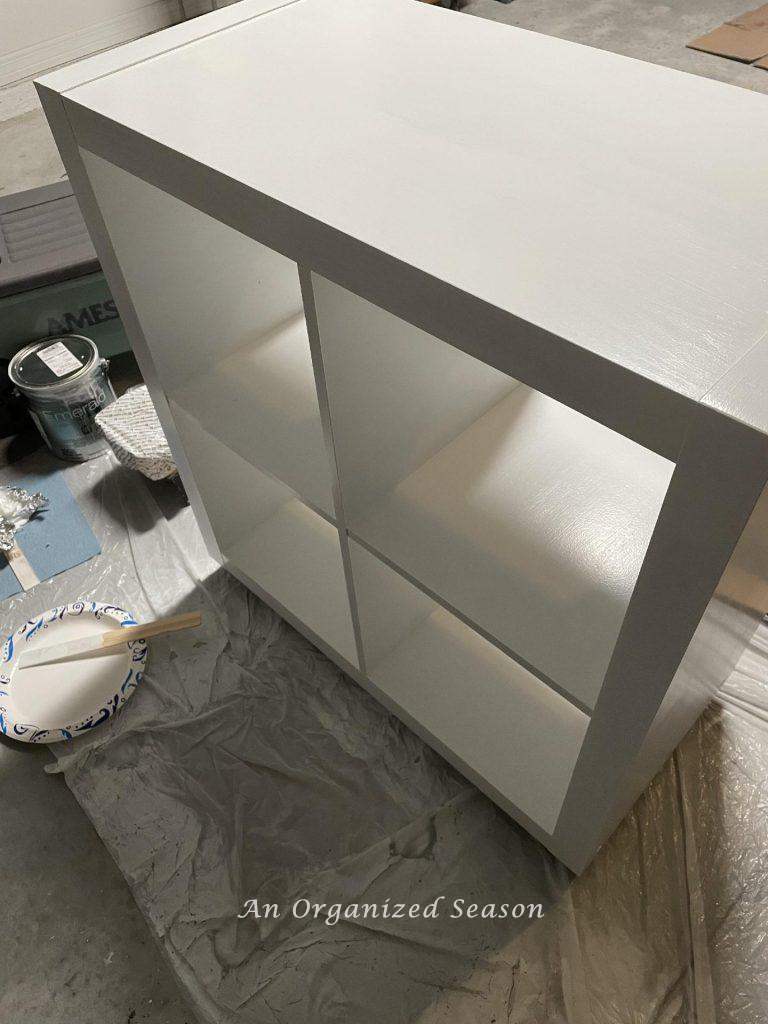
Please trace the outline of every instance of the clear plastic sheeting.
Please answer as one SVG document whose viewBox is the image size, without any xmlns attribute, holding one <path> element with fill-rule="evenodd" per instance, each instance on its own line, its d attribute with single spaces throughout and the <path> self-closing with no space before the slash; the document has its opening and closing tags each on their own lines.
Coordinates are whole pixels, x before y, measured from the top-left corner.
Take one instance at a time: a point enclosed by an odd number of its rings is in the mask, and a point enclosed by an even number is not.
<svg viewBox="0 0 768 1024">
<path fill-rule="evenodd" d="M 203 1021 L 270 1024 L 544 1024 L 763 1024 L 768 1017 L 768 830 L 765 795 L 768 764 L 768 631 L 762 631 L 730 681 L 587 871 L 577 879 L 286 624 L 209 559 L 188 508 L 166 520 L 142 479 L 106 457 L 65 472 L 102 545 L 103 555 L 8 602 L 1 608 L 4 630 L 46 607 L 82 598 L 115 601 L 143 618 L 200 607 L 204 628 L 153 640 L 143 684 L 122 712 L 89 737 L 53 748 L 69 785 L 119 865 L 152 929 Z M 298 920 L 290 912 L 292 902 L 424 904 L 443 895 L 439 919 Z M 542 904 L 541 918 L 449 917 L 453 899 L 480 904 Z M 237 919 L 248 899 L 278 904 L 281 917 Z"/>
</svg>

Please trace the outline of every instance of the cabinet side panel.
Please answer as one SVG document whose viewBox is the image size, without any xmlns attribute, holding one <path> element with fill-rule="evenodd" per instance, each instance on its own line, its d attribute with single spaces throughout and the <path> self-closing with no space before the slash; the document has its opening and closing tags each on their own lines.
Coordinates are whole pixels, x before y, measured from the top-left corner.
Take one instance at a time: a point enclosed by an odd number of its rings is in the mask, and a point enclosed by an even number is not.
<svg viewBox="0 0 768 1024">
<path fill-rule="evenodd" d="M 632 764 L 621 795 L 603 824 L 587 862 L 611 834 L 699 717 L 733 670 L 768 609 L 768 485 L 758 501 L 679 666 Z"/>
<path fill-rule="evenodd" d="M 627 802 L 630 806 L 647 782 L 660 768 L 730 674 L 768 609 L 768 486 L 758 502 L 692 640 L 633 765 L 632 796 Z M 619 817 L 626 811 L 625 807 L 618 812 Z"/>
<path fill-rule="evenodd" d="M 609 831 L 637 797 L 638 785 L 647 784 L 664 757 L 686 732 L 743 647 L 746 634 L 741 624 L 716 661 L 707 667 L 703 681 L 694 678 L 706 644 L 714 643 L 712 626 L 730 618 L 718 607 L 738 579 L 744 553 L 725 576 L 765 489 L 768 472 L 768 437 L 700 406 L 682 450 L 623 625 L 557 827 L 556 839 L 569 847 L 571 861 L 586 866 Z M 760 583 L 741 581 L 737 606 L 761 607 Z M 752 529 L 744 540 L 743 553 L 754 544 Z M 753 571 L 758 580 L 764 571 L 757 565 Z M 677 676 L 685 658 L 687 662 L 683 675 Z"/>
<path fill-rule="evenodd" d="M 74 189 L 85 221 L 111 291 L 117 303 L 125 329 L 151 397 L 209 552 L 219 562 L 222 558 L 189 464 L 179 438 L 157 370 L 116 257 L 100 210 L 81 159 L 78 143 L 73 132 L 65 103 L 61 96 L 38 83 L 38 93 L 68 175 Z"/>
</svg>

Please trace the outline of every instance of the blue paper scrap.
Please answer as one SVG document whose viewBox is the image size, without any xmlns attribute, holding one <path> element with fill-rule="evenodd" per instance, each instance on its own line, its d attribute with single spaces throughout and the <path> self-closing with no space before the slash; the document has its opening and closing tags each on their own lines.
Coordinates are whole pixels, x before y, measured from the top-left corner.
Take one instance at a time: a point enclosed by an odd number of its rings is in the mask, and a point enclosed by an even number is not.
<svg viewBox="0 0 768 1024">
<path fill-rule="evenodd" d="M 100 545 L 68 487 L 62 473 L 57 471 L 50 474 L 32 475 L 6 482 L 32 493 L 40 491 L 47 499 L 46 507 L 35 515 L 16 535 L 16 541 L 41 582 L 82 563 L 101 553 Z M 16 575 L 0 552 L 0 600 L 4 600 L 22 591 Z M 0 480 L 0 487 L 7 481 Z"/>
</svg>

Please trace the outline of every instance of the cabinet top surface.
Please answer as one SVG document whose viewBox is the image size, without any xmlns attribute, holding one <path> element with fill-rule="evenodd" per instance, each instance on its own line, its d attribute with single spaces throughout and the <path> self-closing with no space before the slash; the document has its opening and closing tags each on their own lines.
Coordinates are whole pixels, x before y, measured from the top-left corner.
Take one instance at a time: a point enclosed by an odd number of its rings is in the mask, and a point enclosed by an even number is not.
<svg viewBox="0 0 768 1024">
<path fill-rule="evenodd" d="M 172 46 L 65 90 L 68 98 L 231 177 L 378 250 L 690 398 L 701 399 L 768 331 L 768 100 L 762 95 L 575 44 L 406 0 L 295 0 L 268 12 L 264 0 L 249 0 L 231 24 L 188 22 Z"/>
</svg>

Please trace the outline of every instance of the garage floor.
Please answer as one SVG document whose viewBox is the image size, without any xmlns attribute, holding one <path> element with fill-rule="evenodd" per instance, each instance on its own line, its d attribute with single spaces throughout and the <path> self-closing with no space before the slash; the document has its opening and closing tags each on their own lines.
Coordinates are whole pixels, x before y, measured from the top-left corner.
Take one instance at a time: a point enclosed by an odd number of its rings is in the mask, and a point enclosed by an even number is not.
<svg viewBox="0 0 768 1024">
<path fill-rule="evenodd" d="M 6 1024 L 165 1024 L 193 1024 L 195 1017 L 187 1010 L 121 874 L 61 777 L 45 775 L 43 766 L 52 759 L 47 749 L 31 748 L 3 739 L 0 754 L 1 819 L 0 848 L 3 880 L 3 936 L 0 945 L 0 1019 Z"/>
<path fill-rule="evenodd" d="M 471 0 L 462 7 L 464 12 L 603 49 L 762 92 L 768 92 L 768 72 L 733 61 L 687 49 L 686 43 L 718 26 L 727 19 L 759 5 L 757 0 L 676 0 L 667 3 L 624 0 L 517 0 L 507 5 L 494 0 Z"/>
<path fill-rule="evenodd" d="M 42 769 L 50 757 L 47 751 L 2 741 L 0 745 L 0 780 L 2 784 L 0 858 L 3 868 L 3 939 L 0 943 L 0 1019 L 4 1024 L 73 1022 L 108 1024 L 181 1024 L 195 1020 L 187 1010 L 121 875 L 60 776 L 47 776 Z M 509 5 L 490 0 L 469 0 L 464 12 L 592 45 L 768 93 L 768 72 L 685 49 L 685 42 L 750 6 L 745 0 L 680 0 L 674 4 L 639 4 L 631 0 L 517 0 Z M 64 174 L 29 84 L 0 91 L 0 195 L 56 181 Z M 8 626 L 0 608 L 0 629 Z"/>
<path fill-rule="evenodd" d="M 120 871 L 60 775 L 46 775 L 45 766 L 53 761 L 49 749 L 17 743 L 0 735 L 0 876 L 3 880 L 3 932 L 0 941 L 0 1023 L 11 1024 L 195 1024 L 196 1018 L 181 998 L 173 974 L 164 962 Z M 11 439 L 0 439 L 0 483 L 5 463 L 24 460 L 39 446 L 39 437 L 32 431 Z M 128 353 L 111 360 L 111 377 L 118 396 L 141 379 L 132 354 Z M 180 507 L 180 496 L 170 484 L 154 484 L 154 496 L 169 517 Z M 0 604 L 0 635 L 12 627 Z"/>
</svg>

